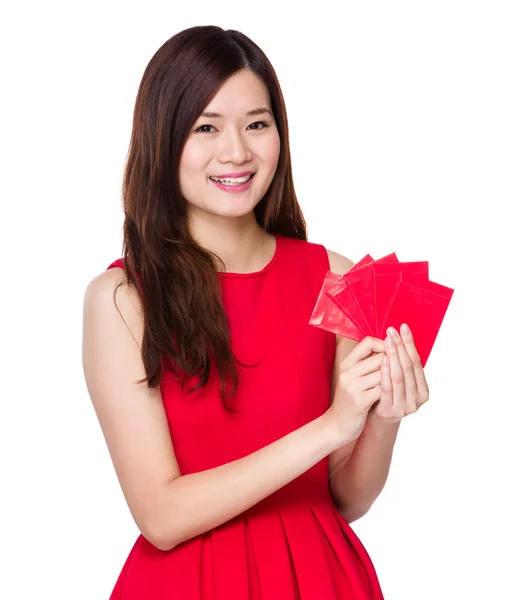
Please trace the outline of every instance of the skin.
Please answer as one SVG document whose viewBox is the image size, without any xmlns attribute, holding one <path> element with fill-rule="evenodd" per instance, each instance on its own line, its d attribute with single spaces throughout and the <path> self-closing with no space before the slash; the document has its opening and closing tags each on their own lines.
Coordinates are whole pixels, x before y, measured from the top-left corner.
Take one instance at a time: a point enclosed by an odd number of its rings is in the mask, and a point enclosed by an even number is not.
<svg viewBox="0 0 527 600">
<path fill-rule="evenodd" d="M 429 398 L 429 390 L 419 356 L 411 332 L 405 333 L 403 324 L 400 334 L 393 328 L 388 328 L 388 334 L 384 341 L 373 338 L 373 342 L 378 345 L 378 350 L 374 349 L 378 356 L 378 372 L 379 400 L 373 404 L 368 413 L 364 429 L 358 438 L 334 451 L 329 457 L 330 473 L 330 487 L 333 498 L 341 513 L 348 523 L 355 521 L 367 513 L 384 488 L 389 472 L 393 450 L 401 420 L 405 416 L 416 412 Z M 341 359 L 345 363 L 349 348 L 358 343 L 342 338 L 340 348 L 338 342 L 335 369 L 336 375 Z M 384 357 L 389 360 L 385 366 L 381 364 Z M 395 343 L 390 343 L 392 336 Z"/>
<path fill-rule="evenodd" d="M 351 522 L 362 516 L 368 511 L 378 492 L 383 486 L 388 474 L 391 453 L 402 417 L 414 412 L 428 400 L 429 394 L 427 382 L 411 332 L 409 336 L 395 332 L 395 346 L 388 347 L 388 334 L 384 340 L 378 340 L 378 353 L 385 355 L 390 359 L 387 367 L 379 366 L 378 372 L 379 399 L 368 412 L 365 426 L 367 435 L 361 435 L 359 444 L 360 456 L 356 454 L 353 465 L 346 460 L 352 455 L 359 440 L 355 439 L 329 454 L 328 461 L 331 487 L 337 497 L 341 497 L 342 504 L 348 506 L 345 511 L 347 521 Z M 330 398 L 332 404 L 341 364 L 358 344 L 358 341 L 336 335 L 336 350 Z M 350 271 L 354 264 L 349 258 L 327 249 L 331 272 L 342 275 Z M 346 493 L 352 474 L 366 499 L 359 507 L 351 506 L 352 492 Z M 375 474 L 371 468 L 372 464 L 376 465 Z M 364 469 L 358 463 L 364 463 Z"/>
<path fill-rule="evenodd" d="M 193 126 L 184 146 L 179 168 L 181 190 L 189 206 L 189 223 L 193 237 L 204 247 L 220 256 L 225 263 L 227 271 L 243 273 L 258 271 L 271 260 L 275 249 L 275 237 L 263 230 L 256 221 L 254 209 L 268 189 L 276 172 L 280 151 L 280 137 L 272 112 L 270 98 L 266 87 L 259 77 L 250 70 L 242 69 L 227 80 L 204 110 L 221 114 L 223 118 L 200 117 Z M 232 193 L 221 190 L 210 180 L 208 176 L 243 171 L 257 172 L 248 190 L 240 193 Z M 247 116 L 245 112 L 262 107 L 267 108 L 271 113 Z"/>
<path fill-rule="evenodd" d="M 416 412 L 429 398 L 429 390 L 419 354 L 415 345 L 411 331 L 406 324 L 402 324 L 401 333 L 389 326 L 385 342 L 387 361 L 381 368 L 381 394 L 379 403 L 372 409 L 374 418 L 381 423 L 393 424 L 398 422 L 405 416 Z"/>
</svg>

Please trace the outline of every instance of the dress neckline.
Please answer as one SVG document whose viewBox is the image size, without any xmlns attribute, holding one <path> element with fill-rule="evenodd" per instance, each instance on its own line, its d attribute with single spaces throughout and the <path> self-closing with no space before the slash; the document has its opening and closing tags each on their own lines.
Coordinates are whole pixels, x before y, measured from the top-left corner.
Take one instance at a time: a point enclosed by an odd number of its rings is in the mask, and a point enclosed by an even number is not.
<svg viewBox="0 0 527 600">
<path fill-rule="evenodd" d="M 225 278 L 230 279 L 234 278 L 239 279 L 245 279 L 259 277 L 265 275 L 276 263 L 278 259 L 280 251 L 281 241 L 281 235 L 277 233 L 274 234 L 275 240 L 275 251 L 271 259 L 261 270 L 253 272 L 246 273 L 242 273 L 222 271 L 217 272 L 223 280 Z"/>
</svg>

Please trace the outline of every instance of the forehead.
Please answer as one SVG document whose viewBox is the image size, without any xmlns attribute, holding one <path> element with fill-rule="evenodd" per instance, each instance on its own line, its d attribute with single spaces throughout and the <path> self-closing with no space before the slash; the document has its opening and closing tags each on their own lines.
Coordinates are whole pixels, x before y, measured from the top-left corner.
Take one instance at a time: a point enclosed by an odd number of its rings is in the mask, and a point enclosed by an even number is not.
<svg viewBox="0 0 527 600">
<path fill-rule="evenodd" d="M 244 68 L 230 77 L 224 82 L 216 94 L 205 108 L 203 112 L 210 118 L 227 119 L 233 117 L 237 117 L 252 116 L 258 114 L 266 114 L 265 111 L 254 109 L 266 109 L 271 110 L 269 94 L 265 85 L 261 79 L 254 73 Z"/>
</svg>

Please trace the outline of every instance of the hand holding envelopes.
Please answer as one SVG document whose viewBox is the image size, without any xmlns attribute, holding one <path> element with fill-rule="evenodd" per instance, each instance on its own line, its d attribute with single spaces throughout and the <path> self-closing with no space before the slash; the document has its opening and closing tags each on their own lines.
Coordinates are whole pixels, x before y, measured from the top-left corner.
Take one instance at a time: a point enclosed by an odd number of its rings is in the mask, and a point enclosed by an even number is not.
<svg viewBox="0 0 527 600">
<path fill-rule="evenodd" d="M 429 280 L 428 275 L 428 262 L 399 262 L 394 252 L 376 261 L 368 254 L 341 277 L 328 270 L 309 323 L 313 325 L 359 342 L 367 336 L 385 339 L 388 326 L 393 326 L 399 331 L 403 322 L 409 325 L 423 368 L 428 359 L 454 290 Z"/>
</svg>

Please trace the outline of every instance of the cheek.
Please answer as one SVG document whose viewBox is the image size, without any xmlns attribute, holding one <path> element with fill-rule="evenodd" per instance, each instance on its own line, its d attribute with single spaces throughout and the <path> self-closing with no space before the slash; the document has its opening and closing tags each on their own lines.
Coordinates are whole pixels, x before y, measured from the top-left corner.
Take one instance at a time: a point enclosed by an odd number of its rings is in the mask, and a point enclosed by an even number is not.
<svg viewBox="0 0 527 600">
<path fill-rule="evenodd" d="M 211 161 L 205 153 L 202 147 L 198 144 L 187 142 L 183 150 L 180 161 L 179 170 L 179 174 L 180 178 L 191 178 L 195 176 L 203 176 L 204 172 L 206 173 L 207 164 Z"/>
<path fill-rule="evenodd" d="M 184 198 L 191 204 L 197 204 L 199 200 L 198 192 L 200 179 L 206 182 L 205 179 L 207 171 L 206 168 L 206 162 L 204 162 L 202 153 L 194 147 L 187 145 L 184 150 L 181 156 L 178 173 L 179 185 L 179 191 Z"/>
<path fill-rule="evenodd" d="M 277 130 L 273 136 L 269 135 L 265 140 L 260 149 L 260 155 L 264 163 L 270 167 L 274 171 L 278 163 L 280 152 L 280 138 Z"/>
</svg>

